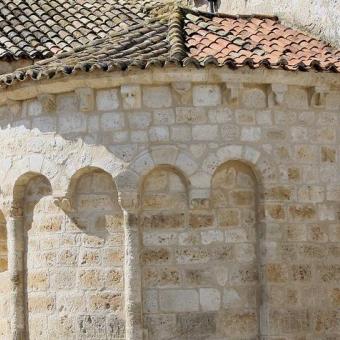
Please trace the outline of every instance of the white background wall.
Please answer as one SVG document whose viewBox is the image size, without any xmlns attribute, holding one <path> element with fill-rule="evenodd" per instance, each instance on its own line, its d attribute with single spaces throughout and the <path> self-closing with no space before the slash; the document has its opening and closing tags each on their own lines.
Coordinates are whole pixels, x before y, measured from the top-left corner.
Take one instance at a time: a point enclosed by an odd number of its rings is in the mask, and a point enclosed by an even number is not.
<svg viewBox="0 0 340 340">
<path fill-rule="evenodd" d="M 279 16 L 281 21 L 311 32 L 315 35 L 319 36 L 337 46 L 340 46 L 340 0 L 219 0 L 220 4 L 219 11 L 230 14 L 273 14 Z M 198 7 L 205 10 L 207 9 L 207 0 L 193 0 Z"/>
</svg>

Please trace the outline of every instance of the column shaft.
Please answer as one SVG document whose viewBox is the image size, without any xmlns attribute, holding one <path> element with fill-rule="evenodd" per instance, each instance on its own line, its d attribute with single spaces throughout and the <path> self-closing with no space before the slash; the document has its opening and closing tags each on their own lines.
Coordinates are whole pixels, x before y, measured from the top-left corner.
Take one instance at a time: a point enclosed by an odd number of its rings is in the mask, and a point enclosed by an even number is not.
<svg viewBox="0 0 340 340">
<path fill-rule="evenodd" d="M 138 226 L 138 219 L 136 214 L 125 211 L 124 213 L 125 235 L 125 266 L 124 270 L 125 276 L 125 297 L 126 319 L 126 340 L 143 340 L 142 315 L 141 277 L 140 262 L 140 244 Z"/>
<path fill-rule="evenodd" d="M 25 252 L 25 241 L 23 217 L 10 217 L 7 222 L 8 238 L 8 259 L 11 287 L 11 331 L 11 340 L 25 340 L 25 310 L 24 285 L 24 272 L 25 258 L 24 260 Z"/>
</svg>

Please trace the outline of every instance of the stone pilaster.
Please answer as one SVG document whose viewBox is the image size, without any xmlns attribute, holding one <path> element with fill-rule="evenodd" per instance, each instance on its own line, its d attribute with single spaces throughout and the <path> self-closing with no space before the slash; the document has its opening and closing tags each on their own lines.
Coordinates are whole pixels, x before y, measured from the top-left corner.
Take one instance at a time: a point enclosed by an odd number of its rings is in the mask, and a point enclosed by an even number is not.
<svg viewBox="0 0 340 340">
<path fill-rule="evenodd" d="M 119 200 L 124 213 L 125 248 L 124 264 L 125 300 L 126 328 L 126 340 L 143 340 L 142 307 L 141 280 L 140 253 L 140 240 L 138 220 L 137 198 L 135 193 L 129 193 L 120 193 Z"/>
<path fill-rule="evenodd" d="M 8 258 L 11 287 L 11 339 L 14 340 L 25 340 L 25 308 L 24 285 L 25 247 L 24 218 L 21 209 L 12 208 L 7 222 L 8 238 Z"/>
</svg>

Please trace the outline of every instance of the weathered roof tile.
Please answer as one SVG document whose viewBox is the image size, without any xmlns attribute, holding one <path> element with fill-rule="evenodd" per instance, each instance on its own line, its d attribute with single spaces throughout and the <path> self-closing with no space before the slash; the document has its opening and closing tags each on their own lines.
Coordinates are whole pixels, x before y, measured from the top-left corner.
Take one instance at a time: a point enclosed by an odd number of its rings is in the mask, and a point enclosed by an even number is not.
<svg viewBox="0 0 340 340">
<path fill-rule="evenodd" d="M 35 1 L 33 13 L 26 5 L 16 5 L 7 0 L 0 7 L 0 27 L 4 27 L 0 33 L 0 58 L 25 58 L 39 59 L 54 56 L 44 61 L 38 61 L 33 65 L 0 78 L 0 84 L 9 85 L 17 80 L 51 78 L 59 74 L 72 74 L 77 70 L 91 71 L 98 68 L 106 71 L 136 67 L 144 68 L 153 65 L 177 64 L 182 66 L 193 65 L 201 67 L 211 64 L 218 66 L 227 66 L 233 69 L 244 66 L 252 68 L 264 67 L 294 71 L 309 71 L 340 72 L 340 51 L 334 49 L 326 43 L 309 36 L 305 33 L 282 25 L 276 17 L 258 16 L 234 16 L 199 12 L 187 8 L 177 7 L 171 11 L 160 6 L 156 0 L 149 1 L 151 10 L 145 11 L 138 0 L 134 3 L 119 0 L 112 4 L 103 3 L 99 0 L 93 2 L 93 8 L 86 2 L 72 6 L 60 0 L 53 0 L 48 3 L 43 0 Z M 15 10 L 23 16 L 15 30 L 3 17 L 10 17 Z M 24 16 L 31 12 L 31 17 Z"/>
</svg>

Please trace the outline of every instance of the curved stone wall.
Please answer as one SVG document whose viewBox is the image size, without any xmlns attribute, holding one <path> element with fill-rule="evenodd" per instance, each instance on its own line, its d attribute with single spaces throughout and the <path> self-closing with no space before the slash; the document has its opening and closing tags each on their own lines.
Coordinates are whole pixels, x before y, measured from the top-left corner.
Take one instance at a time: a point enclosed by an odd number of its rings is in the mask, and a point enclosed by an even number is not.
<svg viewBox="0 0 340 340">
<path fill-rule="evenodd" d="M 69 89 L 84 82 L 75 76 L 66 93 L 56 83 L 53 93 L 47 93 L 49 86 L 40 87 L 45 93 L 27 92 L 30 97 L 1 105 L 0 156 L 1 210 L 4 216 L 0 231 L 1 258 L 9 263 L 0 274 L 0 339 L 122 339 L 135 340 L 208 338 L 249 339 L 260 337 L 269 340 L 287 338 L 335 339 L 340 333 L 338 321 L 340 237 L 338 215 L 340 201 L 339 186 L 338 113 L 340 109 L 338 82 L 332 75 L 280 73 L 249 71 L 230 73 L 215 69 L 180 71 L 171 69 L 152 73 L 128 73 L 125 77 L 134 83 L 114 84 L 112 78 L 85 78 L 94 88 Z M 24 91 L 17 86 L 16 95 L 24 96 Z"/>
</svg>

